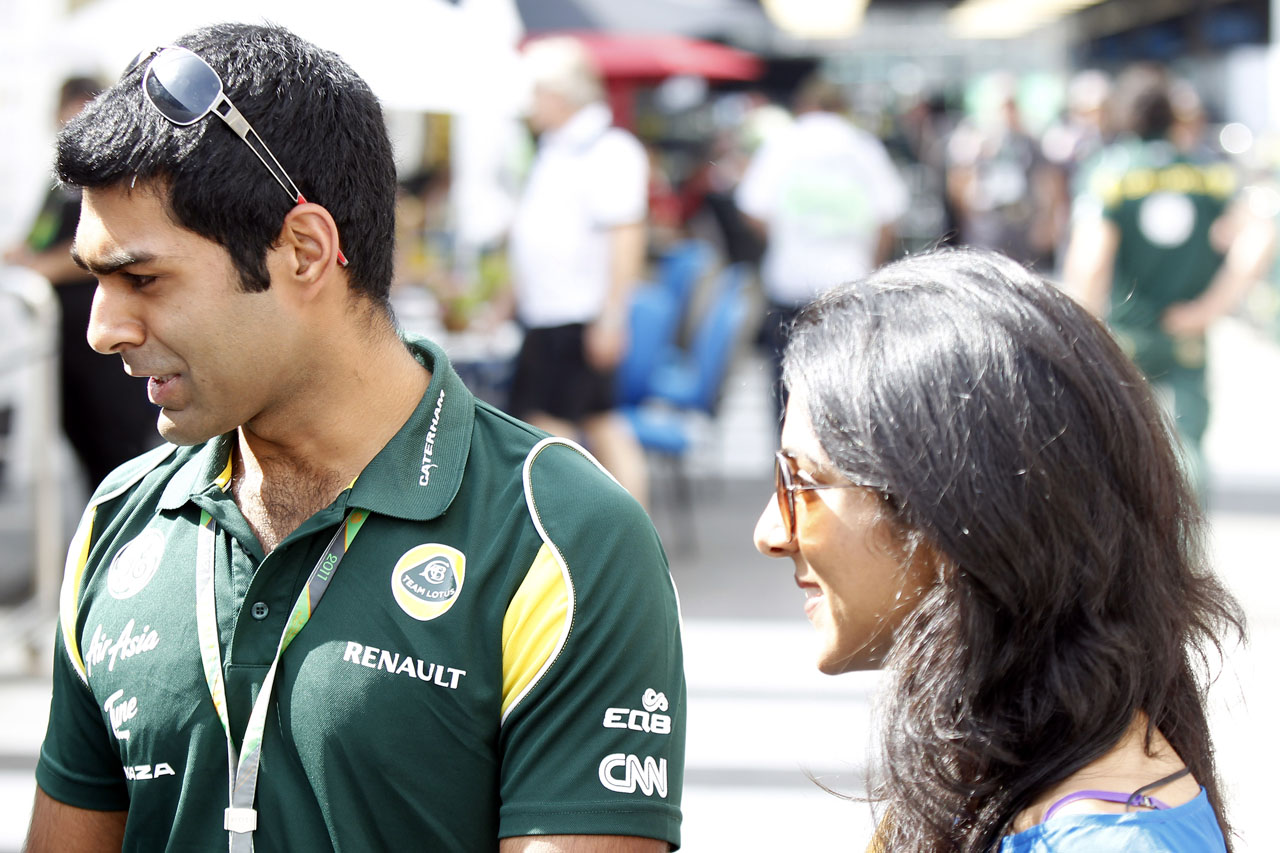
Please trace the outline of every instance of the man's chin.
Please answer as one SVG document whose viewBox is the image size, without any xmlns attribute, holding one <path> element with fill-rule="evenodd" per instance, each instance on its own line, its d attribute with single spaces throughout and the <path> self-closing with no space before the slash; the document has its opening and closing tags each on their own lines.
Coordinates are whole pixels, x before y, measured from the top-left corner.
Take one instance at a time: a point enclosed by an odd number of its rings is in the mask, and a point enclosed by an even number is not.
<svg viewBox="0 0 1280 853">
<path fill-rule="evenodd" d="M 167 410 L 162 409 L 158 417 L 157 426 L 158 432 L 165 441 L 171 444 L 181 446 L 193 446 L 203 443 L 221 433 L 215 431 L 210 431 L 207 427 L 203 429 L 195 425 L 182 423 L 175 421 Z"/>
</svg>

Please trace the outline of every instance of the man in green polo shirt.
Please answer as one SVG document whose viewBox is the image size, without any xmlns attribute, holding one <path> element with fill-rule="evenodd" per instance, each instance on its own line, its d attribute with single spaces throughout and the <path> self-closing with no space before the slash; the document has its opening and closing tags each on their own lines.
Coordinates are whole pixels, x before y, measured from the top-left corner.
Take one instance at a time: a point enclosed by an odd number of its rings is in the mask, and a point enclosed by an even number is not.
<svg viewBox="0 0 1280 853">
<path fill-rule="evenodd" d="M 59 177 L 85 192 L 73 256 L 100 281 L 87 336 L 96 350 L 120 355 L 129 374 L 146 377 L 166 445 L 114 471 L 95 493 L 72 542 L 62 594 L 50 723 L 39 761 L 29 850 L 376 850 L 665 850 L 678 845 L 686 712 L 678 607 L 662 548 L 643 510 L 583 449 L 535 430 L 473 398 L 434 343 L 398 335 L 389 309 L 395 172 L 378 102 L 344 63 L 279 28 L 224 24 L 147 53 L 59 136 Z"/>
<path fill-rule="evenodd" d="M 1162 69 L 1141 64 L 1126 71 L 1117 82 L 1115 99 L 1119 125 L 1126 130 L 1115 143 L 1103 151 L 1092 169 L 1087 194 L 1077 205 L 1072 237 L 1064 268 L 1064 285 L 1091 310 L 1106 320 L 1123 347 L 1155 387 L 1164 391 L 1182 442 L 1187 472 L 1203 498 L 1206 491 L 1202 441 L 1209 422 L 1209 400 L 1206 376 L 1206 332 L 1215 320 L 1231 311 L 1265 269 L 1274 239 L 1270 219 L 1254 214 L 1238 195 L 1238 178 L 1230 163 L 1202 148 L 1190 148 L 1178 138 L 1169 80 Z"/>
</svg>

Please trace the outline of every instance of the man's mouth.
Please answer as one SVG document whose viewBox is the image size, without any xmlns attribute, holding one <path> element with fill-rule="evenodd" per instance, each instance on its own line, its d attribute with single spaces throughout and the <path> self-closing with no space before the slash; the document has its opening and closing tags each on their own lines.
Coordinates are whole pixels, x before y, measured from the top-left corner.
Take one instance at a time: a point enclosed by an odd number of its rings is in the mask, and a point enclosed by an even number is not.
<svg viewBox="0 0 1280 853">
<path fill-rule="evenodd" d="M 148 397 L 153 404 L 164 407 L 166 399 L 180 374 L 157 374 L 148 377 L 147 386 Z"/>
</svg>

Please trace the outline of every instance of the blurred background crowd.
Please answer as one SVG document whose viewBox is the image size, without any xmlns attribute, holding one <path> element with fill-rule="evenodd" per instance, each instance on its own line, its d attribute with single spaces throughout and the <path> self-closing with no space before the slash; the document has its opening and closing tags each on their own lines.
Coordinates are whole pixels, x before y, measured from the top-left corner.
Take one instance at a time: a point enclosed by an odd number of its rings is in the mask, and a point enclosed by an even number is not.
<svg viewBox="0 0 1280 853">
<path fill-rule="evenodd" d="M 905 254 L 945 244 L 998 249 L 1072 291 L 1112 323 L 1151 378 L 1165 380 L 1203 495 L 1211 489 L 1201 449 L 1210 414 L 1205 333 L 1219 316 L 1234 316 L 1272 343 L 1280 334 L 1280 272 L 1273 261 L 1274 223 L 1280 212 L 1280 74 L 1271 47 L 1278 18 L 1265 0 L 1139 2 L 1135 0 L 661 0 L 640 4 L 585 0 L 371 0 L 357 17 L 320 14 L 297 0 L 223 3 L 214 9 L 150 0 L 5 1 L 1 74 L 0 245 L 5 246 L 8 369 L 0 378 L 1 476 L 13 495 L 37 494 L 12 514 L 19 550 L 0 587 L 8 601 L 31 595 L 41 574 L 55 577 L 67 520 L 57 514 L 120 462 L 155 441 L 142 391 L 82 343 L 94 283 L 66 258 L 79 202 L 49 184 L 50 149 L 57 128 L 138 52 L 210 21 L 236 18 L 279 22 L 345 57 L 383 100 L 401 174 L 394 304 L 402 326 L 440 339 L 479 395 L 553 431 L 576 433 L 657 516 L 670 510 L 673 536 L 689 537 L 690 469 L 727 431 L 712 428 L 733 371 L 750 358 L 766 388 L 765 424 L 775 432 L 782 402 L 772 392 L 786 322 L 817 291 Z M 603 317 L 624 332 L 592 342 L 617 371 L 614 413 L 542 406 L 522 377 L 510 397 L 522 341 L 533 328 Z M 611 257 L 626 277 L 603 302 L 572 297 L 569 278 L 596 273 L 564 269 L 564 258 Z M 1232 263 L 1236 281 L 1175 336 L 1160 313 L 1194 298 Z M 21 268 L 55 284 L 48 293 L 17 274 Z"/>
<path fill-rule="evenodd" d="M 754 347 L 771 387 L 787 318 L 821 288 L 922 248 L 954 244 L 996 248 L 1106 309 L 1134 301 L 1128 278 L 1111 288 L 1110 274 L 1133 253 L 1132 237 L 1109 246 L 1083 224 L 1101 219 L 1133 231 L 1175 268 L 1204 267 L 1188 293 L 1162 296 L 1161 310 L 1202 290 L 1247 222 L 1271 228 L 1280 210 L 1279 76 L 1271 48 L 1277 18 L 1266 0 L 1198 1 L 1074 0 L 659 0 L 641 5 L 592 0 L 375 0 L 357 16 L 313 14 L 297 0 L 220 4 L 216 10 L 152 0 L 6 1 L 0 116 L 7 155 L 0 163 L 0 235 L 9 269 L 8 339 L 15 349 L 4 382 L 5 479 L 25 485 L 51 479 L 82 492 L 152 439 L 146 402 L 76 339 L 86 320 L 93 285 L 66 260 L 78 200 L 51 189 L 47 169 L 55 130 L 139 51 L 214 19 L 270 19 L 344 55 L 383 100 L 401 174 L 394 301 L 401 324 L 442 340 L 479 396 L 507 407 L 521 339 L 543 312 L 514 304 L 529 265 L 552 265 L 552 255 L 511 251 L 521 243 L 521 209 L 558 211 L 542 197 L 577 193 L 558 178 L 531 189 L 540 140 L 557 130 L 538 118 L 535 91 L 568 87 L 576 71 L 528 61 L 532 44 L 571 35 L 597 80 L 590 96 L 567 99 L 566 116 L 591 103 L 641 147 L 644 162 L 623 169 L 647 187 L 634 217 L 644 221 L 626 302 L 627 349 L 618 362 L 617 404 L 628 448 L 602 429 L 585 435 L 642 501 L 653 488 L 655 515 L 670 501 L 689 501 L 686 458 L 715 416 L 731 369 Z M 1129 172 L 1127 196 L 1170 196 L 1166 185 L 1129 189 L 1174 162 L 1220 179 L 1211 192 L 1181 182 L 1174 190 L 1212 205 L 1201 222 L 1223 221 L 1177 251 L 1166 251 L 1186 212 L 1151 203 L 1128 226 L 1115 217 L 1116 190 Z M 1217 306 L 1272 341 L 1280 334 L 1280 284 L 1267 232 L 1259 231 L 1239 285 Z M 1192 466 L 1209 416 L 1202 352 L 1191 384 L 1174 388 L 1179 419 L 1202 421 L 1187 434 Z M 56 284 L 48 305 L 9 279 L 19 265 Z M 596 196 L 622 199 L 629 191 L 614 157 Z M 11 600 L 33 592 L 31 575 L 15 566 L 1 591 Z M 20 451 L 50 445 L 56 418 L 69 442 L 45 456 Z M 30 384 L 61 391 L 55 403 L 31 402 Z M 39 353 L 57 351 L 55 374 L 38 374 Z M 45 561 L 59 535 L 46 517 Z M 1158 89 L 1166 112 L 1152 119 L 1151 96 Z M 28 505 L 47 516 L 56 497 Z M 1135 327 L 1138 351 L 1155 346 Z M 1142 67 L 1147 83 L 1123 82 Z"/>
</svg>

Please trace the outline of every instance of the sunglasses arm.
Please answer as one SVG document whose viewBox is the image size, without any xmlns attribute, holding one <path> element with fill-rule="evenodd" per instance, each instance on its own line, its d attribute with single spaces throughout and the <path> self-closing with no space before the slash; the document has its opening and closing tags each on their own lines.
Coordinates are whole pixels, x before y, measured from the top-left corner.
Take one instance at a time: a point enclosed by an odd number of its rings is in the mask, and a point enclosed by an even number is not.
<svg viewBox="0 0 1280 853">
<path fill-rule="evenodd" d="M 220 94 L 210 111 L 224 121 L 254 152 L 293 201 L 295 205 L 306 203 L 306 200 L 287 173 L 278 162 L 269 148 L 252 127 L 244 116 L 224 94 Z M 348 264 L 348 260 L 339 248 L 338 253 L 339 264 L 345 268 Z"/>
<path fill-rule="evenodd" d="M 230 126 L 233 131 L 245 141 L 293 200 L 295 204 L 302 200 L 302 194 L 265 144 L 247 120 L 225 95 L 221 95 L 210 110 Z"/>
</svg>

